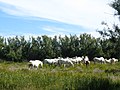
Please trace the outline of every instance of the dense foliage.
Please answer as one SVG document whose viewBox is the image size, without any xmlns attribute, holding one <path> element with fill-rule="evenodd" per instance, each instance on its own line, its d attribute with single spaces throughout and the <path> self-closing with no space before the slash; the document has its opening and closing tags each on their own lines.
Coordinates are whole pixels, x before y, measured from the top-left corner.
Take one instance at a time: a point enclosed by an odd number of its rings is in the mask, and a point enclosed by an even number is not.
<svg viewBox="0 0 120 90">
<path fill-rule="evenodd" d="M 25 40 L 24 36 L 18 37 L 19 36 L 7 38 L 1 37 L 0 38 L 0 58 L 5 60 L 12 61 L 19 61 L 19 62 L 28 60 L 33 59 L 38 59 L 42 60 L 46 58 L 50 58 L 65 57 L 83 56 L 87 55 L 91 59 L 96 56 L 103 56 L 107 58 L 113 57 L 118 58 L 119 58 L 117 52 L 117 51 L 113 45 L 109 40 L 102 40 L 99 38 L 95 38 L 88 34 L 82 34 L 79 36 L 73 35 L 61 37 L 61 36 L 58 37 L 56 36 L 52 38 L 45 35 L 40 37 L 40 36 L 36 38 L 32 37 L 28 39 L 30 40 Z"/>
<path fill-rule="evenodd" d="M 29 69 L 27 65 L 27 63 L 19 63 L 3 62 L 5 63 L 0 63 L 0 90 L 120 90 L 120 64 L 119 62 L 115 64 L 97 64 L 91 63 L 91 65 L 87 69 L 85 65 L 77 65 L 74 67 L 58 67 L 48 66 L 50 67 L 44 66 L 43 68 L 35 69 Z"/>
<path fill-rule="evenodd" d="M 29 38 L 29 40 L 25 40 L 24 36 L 18 37 L 18 36 L 10 38 L 8 38 L 0 37 L 0 58 L 3 59 L 11 61 L 21 61 L 33 59 L 38 59 L 43 60 L 45 58 L 49 58 L 64 57 L 70 57 L 87 55 L 91 58 L 95 56 L 101 56 L 103 54 L 101 44 L 101 40 L 95 38 L 90 35 L 86 34 L 81 34 L 79 37 L 75 35 L 66 36 L 62 37 L 60 36 L 58 37 L 56 36 L 52 38 L 45 35 L 40 37 L 35 38 L 33 37 Z"/>
</svg>

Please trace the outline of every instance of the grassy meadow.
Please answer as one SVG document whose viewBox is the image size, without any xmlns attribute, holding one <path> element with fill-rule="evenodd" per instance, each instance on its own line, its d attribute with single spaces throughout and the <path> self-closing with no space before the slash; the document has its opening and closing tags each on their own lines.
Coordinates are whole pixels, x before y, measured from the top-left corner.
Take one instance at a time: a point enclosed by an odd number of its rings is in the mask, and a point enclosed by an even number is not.
<svg viewBox="0 0 120 90">
<path fill-rule="evenodd" d="M 75 67 L 68 67 L 64 68 L 64 67 L 47 66 L 47 65 L 42 68 L 36 69 L 29 69 L 28 67 L 28 63 L 26 62 L 19 63 L 9 62 L 0 62 L 0 90 L 120 90 L 120 62 L 110 65 L 112 64 L 95 64 L 91 63 L 91 65 L 87 67 L 84 65 L 75 65 Z"/>
</svg>

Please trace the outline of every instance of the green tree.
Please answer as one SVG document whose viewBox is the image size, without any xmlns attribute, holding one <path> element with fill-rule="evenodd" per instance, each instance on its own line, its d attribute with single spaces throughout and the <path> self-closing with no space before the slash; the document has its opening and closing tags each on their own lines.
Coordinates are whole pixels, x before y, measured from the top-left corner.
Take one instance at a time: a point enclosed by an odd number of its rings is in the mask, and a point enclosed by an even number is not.
<svg viewBox="0 0 120 90">
<path fill-rule="evenodd" d="M 101 49 L 100 39 L 99 38 L 97 39 L 93 37 L 89 34 L 88 34 L 84 33 L 86 34 L 81 34 L 80 37 L 80 52 L 79 50 L 80 56 L 87 56 L 85 55 L 89 56 L 90 60 L 91 59 L 96 56 L 102 56 L 103 54 L 102 47 Z"/>
<path fill-rule="evenodd" d="M 70 35 L 70 51 L 71 49 L 70 55 L 71 57 L 78 56 L 79 56 L 79 52 L 80 48 L 79 50 L 80 45 L 79 38 L 75 35 L 71 36 L 73 35 Z"/>
<path fill-rule="evenodd" d="M 61 57 L 61 50 L 59 41 L 57 36 L 54 36 L 54 38 L 52 40 L 53 53 L 53 57 L 58 58 L 56 57 Z"/>
<path fill-rule="evenodd" d="M 70 39 L 66 34 L 65 37 L 63 37 L 59 36 L 60 44 L 61 49 L 61 53 L 62 57 L 72 57 L 70 55 L 71 51 L 70 44 Z"/>
<path fill-rule="evenodd" d="M 3 59 L 5 55 L 6 54 L 2 51 L 5 49 L 5 45 L 4 38 L 0 36 L 0 59 Z"/>
<path fill-rule="evenodd" d="M 119 24 L 113 24 L 113 26 L 111 29 L 109 26 L 106 22 L 102 22 L 102 25 L 104 25 L 104 29 L 100 31 L 98 31 L 103 37 L 103 41 L 101 42 L 105 43 L 103 45 L 103 50 L 106 55 L 104 56 L 109 57 L 113 57 L 120 58 L 120 52 L 119 54 L 120 46 L 119 48 L 120 44 L 120 29 L 118 25 Z M 110 6 L 116 11 L 114 14 L 115 16 L 119 16 L 120 19 L 120 0 L 114 0 L 111 4 L 110 2 Z"/>
<path fill-rule="evenodd" d="M 14 37 L 16 38 L 8 38 L 8 46 L 6 47 L 8 51 L 7 55 L 6 55 L 9 60 L 12 61 L 21 61 L 22 59 L 22 52 L 21 43 L 20 42 L 22 41 L 20 41 L 18 36 Z"/>
<path fill-rule="evenodd" d="M 53 58 L 54 56 L 54 54 L 52 42 L 52 38 L 45 35 L 43 36 L 42 37 L 42 46 L 43 44 L 42 48 L 44 56 L 44 58 Z"/>
</svg>

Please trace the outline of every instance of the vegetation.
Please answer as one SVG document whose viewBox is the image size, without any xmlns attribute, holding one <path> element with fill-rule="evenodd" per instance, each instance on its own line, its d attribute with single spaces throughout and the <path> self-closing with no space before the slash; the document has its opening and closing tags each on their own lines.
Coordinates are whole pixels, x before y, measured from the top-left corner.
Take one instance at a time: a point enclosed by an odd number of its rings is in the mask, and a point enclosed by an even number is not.
<svg viewBox="0 0 120 90">
<path fill-rule="evenodd" d="M 119 68 L 120 63 L 116 63 L 116 65 L 106 64 L 96 64 L 92 63 L 89 67 L 90 68 L 86 68 L 85 65 L 77 65 L 74 67 L 62 68 L 64 67 L 57 67 L 49 66 L 51 67 L 44 66 L 43 68 L 35 69 L 29 69 L 27 65 L 27 63 L 19 63 L 7 62 L 3 62 L 5 63 L 0 63 L 0 89 L 3 90 L 25 90 L 103 90 L 101 89 L 110 90 L 119 90 L 120 88 L 120 66 Z"/>
<path fill-rule="evenodd" d="M 51 58 L 60 57 L 69 57 L 80 56 L 87 55 L 91 58 L 95 56 L 99 56 L 103 53 L 102 50 L 101 45 L 99 44 L 101 40 L 95 38 L 90 35 L 86 34 L 81 34 L 79 37 L 75 35 L 71 36 L 73 35 L 63 37 L 59 36 L 60 37 L 55 36 L 54 38 L 49 37 L 45 35 L 40 37 L 40 36 L 36 38 L 32 37 L 28 39 L 30 40 L 25 40 L 24 36 L 19 37 L 17 36 L 12 38 L 8 38 L 0 37 L 0 58 L 5 60 L 19 62 L 28 60 L 33 59 L 38 59 L 42 60 L 46 58 Z"/>
<path fill-rule="evenodd" d="M 88 34 L 81 34 L 79 37 L 75 35 L 71 36 L 73 35 L 63 37 L 59 36 L 59 38 L 56 36 L 53 38 L 46 36 L 46 35 L 39 37 L 36 38 L 32 37 L 28 40 L 25 40 L 24 36 L 18 37 L 18 36 L 11 38 L 7 38 L 0 37 L 0 58 L 4 60 L 11 61 L 19 62 L 31 60 L 29 59 L 35 59 L 44 60 L 45 58 L 49 58 L 66 57 L 85 56 L 87 55 L 92 61 L 92 59 L 93 57 L 98 56 L 96 57 L 103 56 L 106 58 L 110 58 L 112 57 L 116 58 L 120 58 L 120 56 L 118 52 L 117 48 L 119 48 L 117 44 L 114 46 L 113 47 L 114 43 L 113 43 L 109 40 L 103 40 L 99 38 L 95 38 Z"/>
<path fill-rule="evenodd" d="M 99 57 L 102 56 L 106 58 L 110 58 L 112 57 L 120 59 L 120 30 L 119 25 L 114 24 L 112 29 L 108 26 L 106 22 L 102 22 L 102 25 L 106 26 L 105 27 L 102 31 L 97 31 L 101 34 L 102 38 L 97 38 L 93 37 L 89 34 L 84 33 L 78 36 L 74 35 L 65 36 L 63 37 L 59 36 L 55 36 L 52 38 L 45 35 L 41 36 L 36 37 L 38 38 L 31 37 L 27 40 L 26 41 L 24 36 L 20 36 L 5 38 L 1 36 L 0 39 L 0 90 L 29 90 L 82 90 L 120 90 L 120 62 L 116 63 L 115 65 L 107 64 L 94 64 L 92 63 L 88 68 L 83 65 L 77 65 L 74 67 L 65 68 L 61 67 L 45 66 L 43 68 L 35 69 L 29 69 L 26 62 L 23 61 L 27 61 L 31 59 L 38 59 L 43 60 L 46 58 L 66 57 L 83 56 L 87 55 L 90 59 L 91 61 L 95 56 Z M 116 11 L 115 15 L 120 16 L 120 0 L 116 0 L 109 5 L 114 8 Z"/>
</svg>

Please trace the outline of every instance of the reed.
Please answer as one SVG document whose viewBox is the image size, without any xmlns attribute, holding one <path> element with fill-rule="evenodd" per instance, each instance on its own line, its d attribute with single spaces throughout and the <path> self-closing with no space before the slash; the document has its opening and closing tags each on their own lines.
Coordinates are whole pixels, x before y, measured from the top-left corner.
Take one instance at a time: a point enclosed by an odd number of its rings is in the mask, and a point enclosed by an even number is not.
<svg viewBox="0 0 120 90">
<path fill-rule="evenodd" d="M 0 63 L 0 90 L 120 90 L 120 80 L 119 63 L 114 65 L 107 65 L 109 64 L 103 65 L 97 64 L 95 65 L 93 64 L 88 67 L 90 68 L 86 68 L 85 66 L 76 65 L 78 66 L 65 68 L 61 67 L 44 67 L 37 70 L 35 69 L 30 69 L 27 67 L 27 63 Z"/>
</svg>

